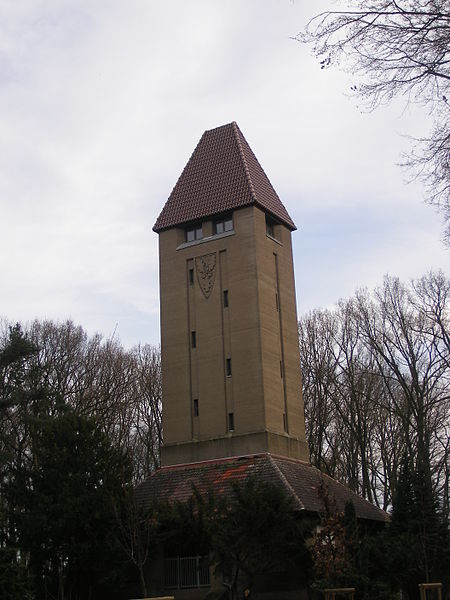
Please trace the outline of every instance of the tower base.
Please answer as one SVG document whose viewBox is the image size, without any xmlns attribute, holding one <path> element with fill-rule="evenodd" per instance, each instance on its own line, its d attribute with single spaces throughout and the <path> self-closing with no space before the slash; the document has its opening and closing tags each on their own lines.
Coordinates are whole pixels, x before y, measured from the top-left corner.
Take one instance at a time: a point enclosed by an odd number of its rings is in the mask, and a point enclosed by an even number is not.
<svg viewBox="0 0 450 600">
<path fill-rule="evenodd" d="M 223 458 L 265 453 L 269 453 L 309 462 L 309 452 L 306 442 L 288 435 L 284 435 L 267 431 L 238 435 L 231 434 L 221 437 L 204 440 L 168 444 L 164 444 L 161 450 L 161 463 L 162 467 L 173 465 L 190 463 Z"/>
</svg>

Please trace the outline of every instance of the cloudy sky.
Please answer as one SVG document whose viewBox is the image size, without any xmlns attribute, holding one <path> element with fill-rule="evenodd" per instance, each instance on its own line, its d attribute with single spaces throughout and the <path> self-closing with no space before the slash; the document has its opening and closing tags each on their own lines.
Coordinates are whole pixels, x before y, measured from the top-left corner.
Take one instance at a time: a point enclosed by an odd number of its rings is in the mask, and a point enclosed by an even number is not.
<svg viewBox="0 0 450 600">
<path fill-rule="evenodd" d="M 396 165 L 410 145 L 404 134 L 418 135 L 427 131 L 428 115 L 399 101 L 367 115 L 349 95 L 351 77 L 335 70 L 321 70 L 310 49 L 291 39 L 327 1 L 303 0 L 0 0 L 0 315 L 10 321 L 71 318 L 90 332 L 118 336 L 125 345 L 159 342 L 159 318 L 157 235 L 150 229 L 204 130 L 236 120 L 299 229 L 294 235 L 296 282 L 299 315 L 316 307 L 327 307 L 362 286 L 375 287 L 387 272 L 407 280 L 439 267 L 449 274 L 449 251 L 442 246 L 439 216 L 423 204 L 420 184 L 405 184 L 406 174 Z"/>
</svg>

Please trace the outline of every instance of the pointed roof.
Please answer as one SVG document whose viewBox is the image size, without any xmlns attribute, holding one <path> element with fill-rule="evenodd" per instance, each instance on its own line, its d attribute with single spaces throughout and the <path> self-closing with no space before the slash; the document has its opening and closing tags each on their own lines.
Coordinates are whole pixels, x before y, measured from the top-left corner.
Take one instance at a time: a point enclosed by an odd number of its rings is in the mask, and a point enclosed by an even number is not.
<svg viewBox="0 0 450 600">
<path fill-rule="evenodd" d="M 211 130 L 205 131 L 161 212 L 153 228 L 155 232 L 251 205 L 256 205 L 292 230 L 296 227 L 236 123 L 231 123 Z"/>
<path fill-rule="evenodd" d="M 387 513 L 351 491 L 347 487 L 328 476 L 309 463 L 295 459 L 265 453 L 254 455 L 226 458 L 208 461 L 162 467 L 156 471 L 152 475 L 136 488 L 136 497 L 139 504 L 147 508 L 159 500 L 187 502 L 196 490 L 203 495 L 212 489 L 219 497 L 232 498 L 233 483 L 245 481 L 254 476 L 258 481 L 280 486 L 291 496 L 296 510 L 310 514 L 323 514 L 325 510 L 323 495 L 323 489 L 327 492 L 329 498 L 334 500 L 336 512 L 344 512 L 346 502 L 352 501 L 358 519 L 385 523 L 390 519 Z"/>
</svg>

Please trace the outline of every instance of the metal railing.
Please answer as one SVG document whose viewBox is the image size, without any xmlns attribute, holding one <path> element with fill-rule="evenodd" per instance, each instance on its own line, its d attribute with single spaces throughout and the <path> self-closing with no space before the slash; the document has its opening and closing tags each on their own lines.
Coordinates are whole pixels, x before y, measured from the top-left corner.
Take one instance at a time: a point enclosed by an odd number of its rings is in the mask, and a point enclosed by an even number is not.
<svg viewBox="0 0 450 600">
<path fill-rule="evenodd" d="M 192 557 L 182 557 L 168 558 L 164 559 L 164 584 L 165 588 L 170 589 L 205 587 L 210 585 L 210 576 L 208 556 L 201 556 L 197 555 Z"/>
</svg>

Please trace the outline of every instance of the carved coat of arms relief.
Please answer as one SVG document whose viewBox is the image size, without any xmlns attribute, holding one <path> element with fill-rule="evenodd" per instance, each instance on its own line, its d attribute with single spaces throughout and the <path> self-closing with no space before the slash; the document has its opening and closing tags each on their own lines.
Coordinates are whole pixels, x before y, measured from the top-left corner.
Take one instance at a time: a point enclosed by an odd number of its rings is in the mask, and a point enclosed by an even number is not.
<svg viewBox="0 0 450 600">
<path fill-rule="evenodd" d="M 201 256 L 195 258 L 195 265 L 198 281 L 203 293 L 206 298 L 209 298 L 214 285 L 216 274 L 216 253 L 212 253 Z"/>
</svg>

